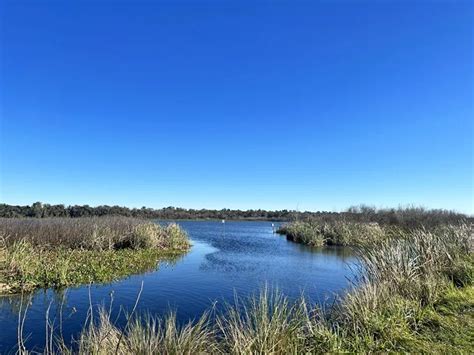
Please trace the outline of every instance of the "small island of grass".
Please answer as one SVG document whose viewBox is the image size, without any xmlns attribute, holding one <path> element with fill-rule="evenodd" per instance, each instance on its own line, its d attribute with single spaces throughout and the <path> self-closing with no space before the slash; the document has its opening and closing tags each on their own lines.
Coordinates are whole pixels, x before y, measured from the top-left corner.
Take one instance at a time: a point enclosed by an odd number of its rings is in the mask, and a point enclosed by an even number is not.
<svg viewBox="0 0 474 355">
<path fill-rule="evenodd" d="M 154 269 L 159 261 L 172 261 L 188 250 L 190 246 L 188 235 L 175 223 L 164 226 L 142 219 L 122 217 L 96 217 L 94 218 L 54 218 L 36 219 L 32 218 L 16 219 L 0 219 L 0 294 L 27 291 L 42 287 L 53 287 L 57 288 L 80 284 L 110 282 L 129 275 Z"/>
</svg>

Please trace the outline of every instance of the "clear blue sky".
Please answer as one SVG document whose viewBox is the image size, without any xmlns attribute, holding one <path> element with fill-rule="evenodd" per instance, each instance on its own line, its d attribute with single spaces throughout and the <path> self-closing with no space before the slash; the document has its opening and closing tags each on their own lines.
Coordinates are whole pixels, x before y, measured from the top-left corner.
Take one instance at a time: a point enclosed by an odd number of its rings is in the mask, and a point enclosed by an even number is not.
<svg viewBox="0 0 474 355">
<path fill-rule="evenodd" d="M 13 204 L 29 204 L 35 201 L 71 204 L 111 204 L 158 207 L 171 205 L 192 208 L 263 208 L 268 209 L 339 210 L 354 204 L 364 203 L 378 206 L 419 205 L 473 213 L 473 31 L 474 7 L 472 1 L 410 1 L 334 2 L 152 1 L 55 1 L 14 1 L 1 2 L 1 180 L 0 201 Z"/>
</svg>

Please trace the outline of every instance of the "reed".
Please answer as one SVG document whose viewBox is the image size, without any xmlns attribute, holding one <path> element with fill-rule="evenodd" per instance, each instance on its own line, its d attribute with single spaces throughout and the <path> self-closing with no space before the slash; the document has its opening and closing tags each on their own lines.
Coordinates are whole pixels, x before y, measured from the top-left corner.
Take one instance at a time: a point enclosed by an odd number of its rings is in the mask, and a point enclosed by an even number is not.
<svg viewBox="0 0 474 355">
<path fill-rule="evenodd" d="M 218 353 L 215 331 L 209 322 L 209 315 L 206 313 L 195 322 L 189 322 L 182 326 L 177 325 L 176 314 L 172 312 L 164 318 L 155 318 L 148 316 L 134 318 L 127 328 L 123 330 L 114 325 L 107 310 L 101 309 L 99 313 L 98 320 L 93 322 L 83 331 L 73 349 L 61 343 L 58 347 L 62 353 L 94 354 L 189 354 Z"/>
<path fill-rule="evenodd" d="M 223 350 L 227 353 L 238 354 L 276 354 L 299 353 L 305 350 L 306 324 L 309 320 L 308 308 L 304 299 L 292 304 L 287 298 L 277 291 L 270 291 L 266 286 L 260 294 L 255 296 L 244 302 L 236 298 L 235 304 L 227 307 L 226 312 L 217 319 L 217 323 L 222 339 Z"/>
<path fill-rule="evenodd" d="M 135 249 L 156 247 L 164 249 L 169 248 L 173 249 L 186 248 L 190 245 L 186 233 L 175 224 L 164 226 L 142 219 L 123 217 L 86 217 L 82 218 L 46 218 L 42 219 L 30 218 L 18 219 L 0 218 L 0 235 L 5 239 L 5 243 L 9 245 L 19 241 L 25 241 L 30 243 L 34 246 L 39 246 L 50 249 L 59 248 L 98 250 L 107 250 L 129 248 Z"/>
<path fill-rule="evenodd" d="M 155 268 L 160 260 L 173 261 L 190 247 L 188 236 L 177 224 L 163 226 L 144 220 L 122 217 L 108 217 L 106 218 L 89 218 L 71 219 L 65 218 L 43 219 L 0 219 L 0 292 L 4 293 L 31 290 L 38 287 L 58 287 L 95 282 L 109 282 L 121 277 Z"/>
<path fill-rule="evenodd" d="M 346 246 L 359 244 L 363 243 L 368 244 L 380 239 L 384 239 L 386 235 L 386 231 L 377 223 L 365 223 L 342 221 L 333 221 L 327 222 L 315 220 L 309 221 L 295 221 L 282 225 L 276 232 L 280 234 L 286 235 L 287 239 L 299 243 L 305 244 L 311 246 L 318 246 L 331 245 Z"/>
<path fill-rule="evenodd" d="M 76 344 L 69 348 L 61 341 L 56 347 L 65 353 L 94 354 L 151 354 L 158 353 L 169 354 L 220 353 L 243 354 L 350 353 L 386 353 L 399 352 L 464 354 L 474 352 L 474 302 L 472 238 L 472 226 L 458 225 L 442 227 L 435 232 L 419 229 L 412 233 L 400 231 L 376 240 L 372 248 L 366 243 L 358 244 L 357 249 L 362 274 L 359 285 L 348 291 L 335 306 L 325 311 L 313 306 L 302 297 L 294 303 L 281 293 L 264 288 L 261 293 L 245 300 L 236 297 L 235 302 L 213 317 L 211 310 L 196 320 L 180 326 L 176 321 L 176 315 L 172 313 L 163 318 L 148 316 L 143 317 L 137 316 L 122 329 L 111 322 L 109 313 L 102 311 L 98 320 L 85 327 Z M 24 342 L 19 340 L 19 348 Z"/>
</svg>

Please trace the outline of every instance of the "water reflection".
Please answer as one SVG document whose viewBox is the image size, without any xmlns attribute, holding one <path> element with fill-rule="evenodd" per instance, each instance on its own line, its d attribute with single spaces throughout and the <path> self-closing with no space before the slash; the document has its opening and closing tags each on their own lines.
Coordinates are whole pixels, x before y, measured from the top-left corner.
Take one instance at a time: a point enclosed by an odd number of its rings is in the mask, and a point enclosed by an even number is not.
<svg viewBox="0 0 474 355">
<path fill-rule="evenodd" d="M 310 248 L 287 241 L 284 237 L 274 234 L 270 222 L 225 222 L 225 232 L 221 221 L 186 221 L 180 223 L 192 238 L 193 246 L 186 255 L 161 262 L 158 268 L 139 275 L 134 275 L 110 284 L 75 287 L 60 291 L 39 290 L 32 294 L 25 321 L 25 334 L 31 334 L 28 340 L 29 344 L 44 344 L 45 314 L 49 306 L 51 316 L 57 323 L 61 313 L 64 319 L 61 325 L 63 334 L 67 339 L 77 335 L 85 321 L 91 304 L 95 307 L 102 305 L 109 307 L 112 299 L 113 314 L 118 317 L 119 324 L 123 319 L 120 309 L 131 310 L 143 281 L 144 287 L 137 311 L 160 315 L 167 313 L 171 309 L 176 310 L 179 322 L 200 316 L 214 302 L 219 306 L 234 299 L 235 293 L 243 297 L 253 294 L 265 285 L 276 287 L 291 298 L 295 299 L 303 293 L 314 302 L 332 302 L 336 294 L 341 294 L 354 278 L 350 266 L 355 260 L 349 249 L 333 247 L 329 248 Z M 3 329 L 0 333 L 0 353 L 8 352 L 15 346 L 19 311 L 24 309 L 19 296 L 0 297 L 0 323 Z"/>
</svg>

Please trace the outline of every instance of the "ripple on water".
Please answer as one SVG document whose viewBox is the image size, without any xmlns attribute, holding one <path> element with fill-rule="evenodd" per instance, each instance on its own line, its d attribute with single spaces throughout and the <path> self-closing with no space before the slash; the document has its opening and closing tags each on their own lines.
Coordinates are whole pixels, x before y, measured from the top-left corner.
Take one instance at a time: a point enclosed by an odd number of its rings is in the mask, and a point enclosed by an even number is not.
<svg viewBox="0 0 474 355">
<path fill-rule="evenodd" d="M 352 274 L 347 264 L 355 261 L 348 250 L 337 248 L 313 249 L 289 242 L 283 237 L 273 233 L 271 222 L 226 222 L 224 227 L 220 221 L 186 221 L 179 222 L 192 238 L 192 247 L 189 253 L 175 263 L 163 263 L 154 271 L 132 276 L 107 285 L 93 285 L 90 290 L 93 305 L 103 304 L 108 307 L 112 294 L 115 315 L 122 308 L 129 311 L 133 306 L 142 282 L 144 286 L 137 311 L 161 316 L 171 309 L 176 310 L 179 322 L 200 316 L 214 302 L 221 306 L 224 302 L 232 302 L 236 293 L 240 296 L 247 296 L 256 292 L 266 284 L 279 289 L 290 297 L 297 298 L 303 291 L 307 297 L 317 302 L 332 302 L 335 293 L 341 293 L 349 284 Z M 63 332 L 66 338 L 78 334 L 86 317 L 89 305 L 89 287 L 82 286 L 68 289 L 65 293 L 39 290 L 33 294 L 25 323 L 25 334 L 30 334 L 29 344 L 44 344 L 44 327 L 46 310 L 51 302 L 51 316 L 56 316 L 63 302 L 63 314 L 68 314 L 63 325 Z M 17 295 L 0 299 L 0 321 L 2 328 L 0 335 L 0 354 L 12 349 L 16 343 L 17 319 L 20 299 Z"/>
</svg>

